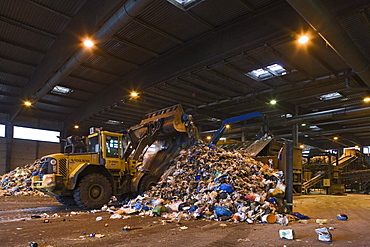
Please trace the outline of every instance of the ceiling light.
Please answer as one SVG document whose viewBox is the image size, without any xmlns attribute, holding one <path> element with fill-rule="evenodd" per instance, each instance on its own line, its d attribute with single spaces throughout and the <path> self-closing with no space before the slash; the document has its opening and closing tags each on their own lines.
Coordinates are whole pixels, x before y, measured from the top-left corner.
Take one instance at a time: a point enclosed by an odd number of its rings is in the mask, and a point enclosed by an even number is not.
<svg viewBox="0 0 370 247">
<path fill-rule="evenodd" d="M 322 130 L 318 127 L 319 126 L 314 125 L 310 125 L 309 128 L 314 131 Z"/>
<path fill-rule="evenodd" d="M 300 148 L 303 149 L 304 147 L 303 143 L 301 146 L 300 144 Z"/>
<path fill-rule="evenodd" d="M 274 105 L 278 102 L 275 100 L 271 100 L 270 103 L 272 105 Z"/>
<path fill-rule="evenodd" d="M 212 137 L 210 136 L 205 137 L 208 139 L 206 140 L 211 140 Z"/>
<path fill-rule="evenodd" d="M 29 101 L 25 101 L 24 104 L 26 106 L 31 106 L 33 104 Z"/>
<path fill-rule="evenodd" d="M 69 88 L 61 86 L 55 86 L 51 91 L 52 93 L 62 95 L 68 95 L 73 92 L 73 90 Z"/>
<path fill-rule="evenodd" d="M 301 126 L 303 126 L 303 127 L 307 125 L 304 123 L 302 123 Z"/>
<path fill-rule="evenodd" d="M 107 124 L 114 125 L 119 125 L 123 124 L 123 122 L 115 120 L 109 120 L 105 123 Z"/>
<path fill-rule="evenodd" d="M 270 65 L 265 67 L 256 69 L 246 73 L 247 76 L 255 80 L 260 81 L 269 79 L 273 77 L 276 77 L 280 76 L 288 74 L 287 73 L 286 69 L 284 68 L 280 65 L 275 63 L 275 64 Z"/>
<path fill-rule="evenodd" d="M 332 138 L 334 139 L 332 140 L 336 140 L 340 139 L 336 136 Z"/>
<path fill-rule="evenodd" d="M 79 125 L 74 125 L 74 128 L 77 129 L 79 128 Z"/>
<path fill-rule="evenodd" d="M 307 43 L 309 41 L 309 37 L 305 35 L 301 36 L 298 40 L 298 43 L 303 44 Z"/>
<path fill-rule="evenodd" d="M 228 128 L 226 129 L 230 128 L 230 126 L 228 123 L 226 126 L 225 124 L 225 128 Z"/>
<path fill-rule="evenodd" d="M 365 102 L 370 102 L 370 97 L 366 97 L 362 100 Z"/>
<path fill-rule="evenodd" d="M 132 98 L 136 98 L 140 95 L 136 92 L 131 92 L 130 95 Z"/>
<path fill-rule="evenodd" d="M 331 93 L 319 96 L 318 98 L 321 100 L 326 101 L 324 100 L 329 100 L 337 98 L 343 97 L 340 93 L 336 92 L 332 93 Z"/>
<path fill-rule="evenodd" d="M 83 43 L 86 47 L 90 47 L 94 46 L 94 44 L 90 39 L 86 39 Z"/>
<path fill-rule="evenodd" d="M 177 7 L 185 11 L 186 11 L 200 3 L 204 1 L 205 0 L 166 0 L 171 3 Z"/>
</svg>

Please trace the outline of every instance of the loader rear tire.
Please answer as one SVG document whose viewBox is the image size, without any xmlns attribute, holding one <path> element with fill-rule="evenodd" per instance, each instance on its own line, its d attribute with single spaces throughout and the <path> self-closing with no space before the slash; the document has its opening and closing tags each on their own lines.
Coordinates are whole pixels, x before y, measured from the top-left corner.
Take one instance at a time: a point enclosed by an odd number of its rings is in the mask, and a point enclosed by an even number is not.
<svg viewBox="0 0 370 247">
<path fill-rule="evenodd" d="M 139 194 L 143 193 L 144 192 L 148 191 L 154 186 L 158 183 L 159 179 L 157 176 L 146 174 L 148 175 L 144 175 L 142 179 L 140 181 L 138 189 Z"/>
<path fill-rule="evenodd" d="M 96 209 L 100 208 L 104 205 L 107 204 L 112 196 L 112 187 L 110 181 L 102 174 L 93 173 L 89 174 L 82 178 L 74 192 L 74 199 L 79 207 L 86 209 Z"/>
<path fill-rule="evenodd" d="M 73 206 L 77 206 L 77 203 L 75 201 L 73 196 L 56 196 L 56 199 L 62 204 L 66 206 L 73 207 Z"/>
</svg>

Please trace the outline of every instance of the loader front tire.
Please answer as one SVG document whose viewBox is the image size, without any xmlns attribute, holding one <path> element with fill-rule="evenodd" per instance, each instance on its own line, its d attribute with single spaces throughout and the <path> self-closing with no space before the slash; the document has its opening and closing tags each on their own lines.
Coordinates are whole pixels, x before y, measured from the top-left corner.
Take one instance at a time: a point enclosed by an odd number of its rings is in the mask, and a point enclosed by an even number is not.
<svg viewBox="0 0 370 247">
<path fill-rule="evenodd" d="M 56 196 L 56 199 L 62 204 L 66 206 L 73 207 L 73 206 L 77 206 L 77 203 L 75 201 L 73 196 Z"/>
<path fill-rule="evenodd" d="M 148 191 L 154 186 L 158 183 L 159 179 L 157 176 L 146 174 L 148 175 L 144 175 L 140 181 L 138 189 L 139 194 L 143 193 L 144 192 Z"/>
<path fill-rule="evenodd" d="M 74 199 L 79 207 L 86 209 L 96 209 L 100 208 L 105 204 L 107 204 L 112 196 L 112 189 L 110 181 L 102 174 L 93 173 L 89 174 L 82 178 L 74 192 Z"/>
</svg>

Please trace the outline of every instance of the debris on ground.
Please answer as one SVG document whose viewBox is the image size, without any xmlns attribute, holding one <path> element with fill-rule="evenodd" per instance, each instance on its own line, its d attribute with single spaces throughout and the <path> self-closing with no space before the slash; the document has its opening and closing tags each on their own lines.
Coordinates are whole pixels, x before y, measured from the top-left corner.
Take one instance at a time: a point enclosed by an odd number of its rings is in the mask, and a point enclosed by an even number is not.
<svg viewBox="0 0 370 247">
<path fill-rule="evenodd" d="M 315 231 L 318 235 L 318 239 L 319 241 L 328 242 L 332 242 L 332 236 L 328 229 L 325 227 L 321 227 L 323 228 L 319 228 L 315 229 Z"/>
<path fill-rule="evenodd" d="M 290 229 L 281 229 L 283 230 L 279 230 L 279 237 L 283 239 L 293 240 L 295 238 L 295 234 L 294 230 Z"/>
<path fill-rule="evenodd" d="M 170 167 L 163 175 L 157 185 L 150 190 L 132 200 L 113 213 L 116 214 L 136 214 L 156 216 L 162 216 L 179 221 L 185 219 L 205 219 L 225 221 L 230 220 L 236 222 L 245 221 L 249 223 L 262 222 L 263 215 L 274 215 L 283 225 L 288 225 L 288 217 L 285 216 L 283 199 L 285 195 L 285 189 L 283 172 L 275 170 L 268 165 L 255 160 L 242 151 L 229 151 L 202 143 L 198 143 L 189 149 L 181 151 L 179 155 L 173 160 Z"/>
<path fill-rule="evenodd" d="M 32 175 L 33 173 L 38 171 L 39 167 L 39 160 L 37 160 L 32 164 L 28 164 L 23 167 L 18 167 L 8 173 L 4 174 L 1 178 L 0 183 L 0 196 L 26 195 L 34 195 L 38 196 L 41 195 L 45 195 L 41 192 L 36 190 L 31 189 Z"/>
</svg>

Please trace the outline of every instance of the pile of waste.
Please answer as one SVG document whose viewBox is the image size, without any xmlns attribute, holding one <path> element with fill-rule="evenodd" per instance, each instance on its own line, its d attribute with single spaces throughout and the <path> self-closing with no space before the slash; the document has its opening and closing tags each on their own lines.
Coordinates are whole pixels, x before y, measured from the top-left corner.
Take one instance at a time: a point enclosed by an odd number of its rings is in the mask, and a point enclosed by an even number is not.
<svg viewBox="0 0 370 247">
<path fill-rule="evenodd" d="M 1 178 L 0 183 L 0 196 L 24 195 L 43 195 L 43 193 L 38 191 L 33 190 L 31 187 L 32 173 L 36 172 L 39 168 L 39 163 L 37 159 L 33 164 L 28 164 L 23 167 L 18 167 L 8 173 L 4 174 Z"/>
<path fill-rule="evenodd" d="M 161 178 L 158 184 L 150 190 L 132 200 L 113 213 L 112 218 L 120 218 L 120 215 L 137 213 L 146 215 L 159 216 L 180 220 L 185 219 L 200 219 L 231 220 L 235 222 L 244 221 L 251 223 L 262 221 L 272 223 L 278 221 L 287 223 L 288 219 L 283 215 L 284 207 L 283 199 L 285 192 L 284 178 L 282 171 L 275 171 L 270 166 L 257 161 L 240 151 L 228 151 L 201 143 L 199 143 L 189 149 L 181 151 L 179 155 L 172 161 L 170 167 Z"/>
</svg>

